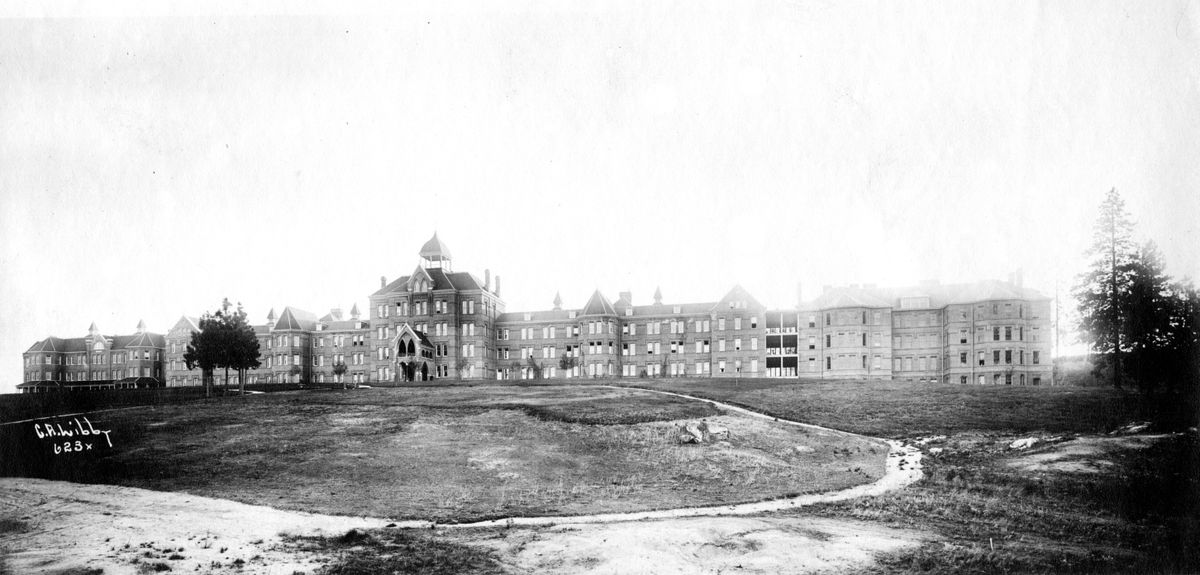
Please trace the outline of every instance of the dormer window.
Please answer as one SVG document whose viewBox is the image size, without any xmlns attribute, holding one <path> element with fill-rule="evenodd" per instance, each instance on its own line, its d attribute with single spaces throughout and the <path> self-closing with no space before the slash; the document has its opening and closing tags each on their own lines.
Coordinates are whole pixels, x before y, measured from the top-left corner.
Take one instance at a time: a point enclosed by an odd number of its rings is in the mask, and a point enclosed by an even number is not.
<svg viewBox="0 0 1200 575">
<path fill-rule="evenodd" d="M 677 314 L 681 313 L 681 306 L 677 305 L 676 304 L 673 308 L 673 313 Z"/>
</svg>

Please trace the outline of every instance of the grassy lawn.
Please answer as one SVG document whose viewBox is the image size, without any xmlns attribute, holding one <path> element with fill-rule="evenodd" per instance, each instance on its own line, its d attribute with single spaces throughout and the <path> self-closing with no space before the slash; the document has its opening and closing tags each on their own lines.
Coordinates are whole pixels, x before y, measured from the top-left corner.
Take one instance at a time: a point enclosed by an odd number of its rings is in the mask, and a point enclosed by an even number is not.
<svg viewBox="0 0 1200 575">
<path fill-rule="evenodd" d="M 942 539 L 914 551 L 883 557 L 879 573 L 1200 573 L 1200 444 L 1194 431 L 1170 436 L 1145 450 L 1112 452 L 1113 467 L 1102 473 L 1029 473 L 1005 465 L 1015 454 L 1006 447 L 1014 439 L 1031 435 L 1039 437 L 1105 433 L 1132 421 L 1159 415 L 1163 432 L 1193 423 L 1196 415 L 1110 388 L 950 386 L 888 382 L 803 382 L 663 379 L 639 381 L 639 385 L 711 398 L 809 422 L 862 433 L 897 438 L 915 438 L 939 434 L 949 437 L 928 445 L 946 450 L 924 458 L 925 480 L 885 496 L 817 506 L 797 513 L 871 520 L 936 532 Z"/>
<path fill-rule="evenodd" d="M 1019 433 L 1033 431 L 1093 433 L 1110 431 L 1134 419 L 1151 419 L 1155 411 L 1173 410 L 1173 405 L 1148 405 L 1132 393 L 1101 387 L 968 386 L 952 384 L 918 384 L 901 382 L 811 381 L 752 379 L 713 379 L 669 378 L 626 380 L 624 384 L 689 394 L 752 408 L 782 417 L 878 437 L 903 438 L 968 431 Z M 1171 416 L 1196 414 L 1172 413 Z"/>
<path fill-rule="evenodd" d="M 707 505 L 756 500 L 867 483 L 882 475 L 887 447 L 877 442 L 787 426 L 734 414 L 722 414 L 709 404 L 645 392 L 587 387 L 481 387 L 374 389 L 285 393 L 207 400 L 96 414 L 88 420 L 98 429 L 112 429 L 113 449 L 45 456 L 47 444 L 32 437 L 31 424 L 0 427 L 4 449 L 19 456 L 0 462 L 0 473 L 95 483 L 108 483 L 166 491 L 177 491 L 312 512 L 451 522 L 516 515 L 584 514 Z M 678 421 L 703 419 L 731 429 L 730 441 L 703 445 L 680 445 Z"/>
</svg>

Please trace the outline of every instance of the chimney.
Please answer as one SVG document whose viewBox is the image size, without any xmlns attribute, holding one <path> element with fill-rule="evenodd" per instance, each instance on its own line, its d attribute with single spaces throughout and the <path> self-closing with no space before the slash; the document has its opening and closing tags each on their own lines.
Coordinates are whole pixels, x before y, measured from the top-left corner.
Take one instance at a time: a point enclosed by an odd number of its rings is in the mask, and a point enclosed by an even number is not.
<svg viewBox="0 0 1200 575">
<path fill-rule="evenodd" d="M 380 279 L 380 285 L 381 289 L 386 287 L 387 283 L 386 276 L 381 276 Z"/>
<path fill-rule="evenodd" d="M 501 279 L 498 274 L 495 279 L 495 289 L 493 293 L 498 297 L 500 297 Z"/>
<path fill-rule="evenodd" d="M 491 291 L 491 276 L 490 269 L 485 269 L 485 284 L 484 286 L 487 291 Z"/>
</svg>

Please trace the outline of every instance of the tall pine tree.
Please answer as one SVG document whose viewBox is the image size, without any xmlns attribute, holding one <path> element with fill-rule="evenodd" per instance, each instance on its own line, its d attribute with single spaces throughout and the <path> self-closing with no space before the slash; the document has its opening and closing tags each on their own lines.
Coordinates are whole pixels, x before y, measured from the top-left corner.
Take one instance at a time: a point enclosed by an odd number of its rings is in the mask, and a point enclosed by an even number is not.
<svg viewBox="0 0 1200 575">
<path fill-rule="evenodd" d="M 1128 348 L 1129 370 L 1139 387 L 1144 391 L 1150 391 L 1169 378 L 1166 367 L 1170 358 L 1170 330 L 1177 307 L 1170 279 L 1165 272 L 1165 265 L 1154 241 L 1148 241 L 1140 248 L 1132 265 L 1127 314 L 1125 342 Z"/>
<path fill-rule="evenodd" d="M 1106 361 L 1099 363 L 1110 367 L 1114 385 L 1121 387 L 1123 383 L 1123 355 L 1131 348 L 1127 335 L 1130 303 L 1137 253 L 1132 237 L 1133 224 L 1125 210 L 1124 202 L 1114 187 L 1107 195 L 1100 207 L 1100 215 L 1096 222 L 1092 244 L 1086 253 L 1091 260 L 1088 271 L 1081 275 L 1074 292 L 1078 305 L 1083 340 Z"/>
</svg>

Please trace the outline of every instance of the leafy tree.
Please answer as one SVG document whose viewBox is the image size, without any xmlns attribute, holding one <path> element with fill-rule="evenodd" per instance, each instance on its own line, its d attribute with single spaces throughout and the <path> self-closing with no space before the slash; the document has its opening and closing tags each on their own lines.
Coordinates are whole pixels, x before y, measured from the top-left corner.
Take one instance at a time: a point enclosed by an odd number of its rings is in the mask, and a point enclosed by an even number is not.
<svg viewBox="0 0 1200 575">
<path fill-rule="evenodd" d="M 565 354 L 559 358 L 559 368 L 564 371 L 564 375 L 572 372 L 575 367 L 579 365 L 578 358 L 573 355 L 569 356 Z"/>
<path fill-rule="evenodd" d="M 333 374 L 340 380 L 343 386 L 343 389 L 346 389 L 346 383 L 343 377 L 347 370 L 347 366 L 342 362 L 336 362 L 332 367 Z"/>
<path fill-rule="evenodd" d="M 1086 253 L 1091 259 L 1090 267 L 1080 278 L 1074 292 L 1078 305 L 1082 337 L 1089 346 L 1108 361 L 1097 362 L 1097 366 L 1110 365 L 1114 385 L 1121 388 L 1123 373 L 1122 355 L 1130 349 L 1130 343 L 1127 338 L 1131 296 L 1137 253 L 1132 238 L 1133 223 L 1126 212 L 1123 200 L 1114 187 L 1106 196 L 1100 207 L 1100 215 L 1095 224 L 1092 244 Z"/>
<path fill-rule="evenodd" d="M 464 375 L 467 369 L 470 364 L 470 360 L 464 356 L 461 355 L 456 358 L 455 363 L 456 372 L 459 380 L 464 379 Z"/>
<path fill-rule="evenodd" d="M 529 368 L 535 380 L 542 380 L 543 368 L 538 362 L 536 362 L 533 356 L 529 356 L 527 361 L 528 365 L 527 367 Z"/>
<path fill-rule="evenodd" d="M 229 369 L 233 369 L 239 375 L 240 389 L 244 394 L 245 376 L 246 370 L 259 367 L 259 343 L 252 328 L 246 320 L 246 314 L 239 303 L 237 310 L 231 310 L 231 305 L 227 297 L 223 302 L 220 310 L 212 314 L 206 312 L 201 318 L 199 325 L 201 331 L 192 333 L 192 337 L 183 358 L 189 369 L 200 366 L 206 382 L 206 395 L 211 395 L 211 374 L 215 368 L 225 368 L 225 387 L 228 388 Z"/>
<path fill-rule="evenodd" d="M 202 380 L 205 386 L 206 397 L 211 397 L 211 392 L 213 372 L 221 358 L 219 336 L 219 320 L 206 311 L 199 320 L 200 331 L 192 333 L 183 358 L 189 370 L 199 367 L 202 371 Z"/>
</svg>

